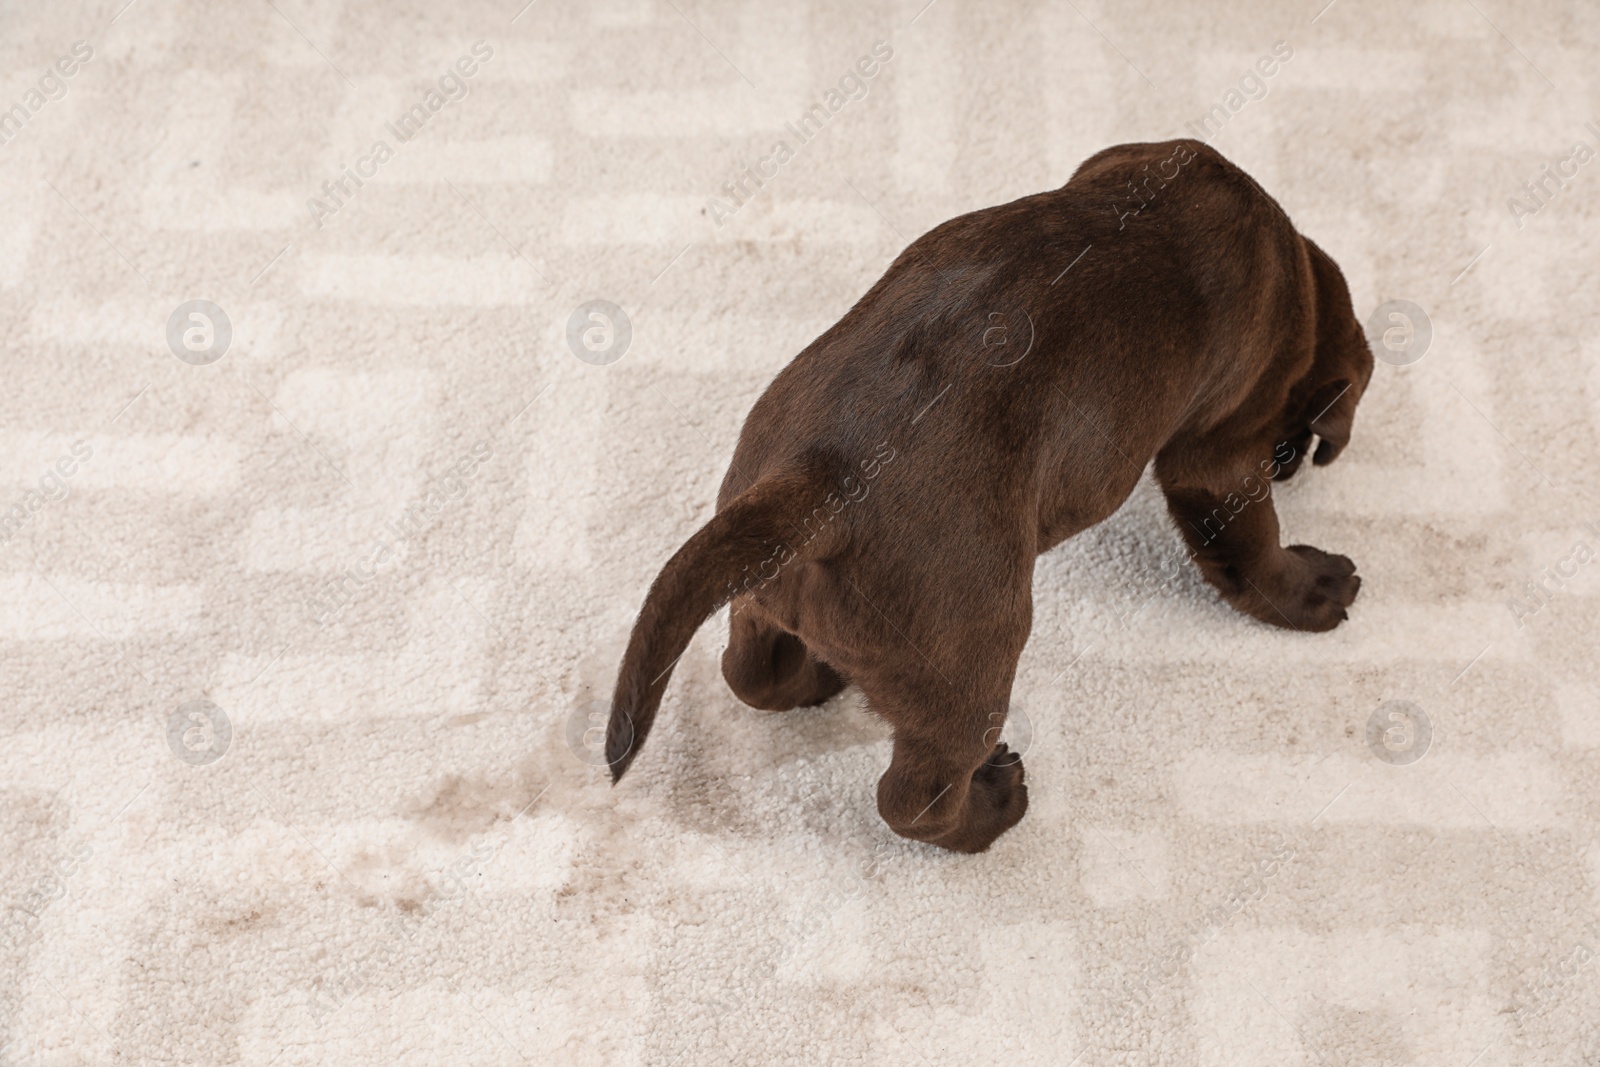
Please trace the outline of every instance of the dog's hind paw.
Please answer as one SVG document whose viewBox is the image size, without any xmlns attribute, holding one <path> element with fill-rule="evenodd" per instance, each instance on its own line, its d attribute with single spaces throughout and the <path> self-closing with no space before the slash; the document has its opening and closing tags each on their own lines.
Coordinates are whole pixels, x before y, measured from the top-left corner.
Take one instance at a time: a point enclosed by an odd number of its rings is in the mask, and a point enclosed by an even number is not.
<svg viewBox="0 0 1600 1067">
<path fill-rule="evenodd" d="M 1020 754 L 1012 751 L 1005 742 L 996 745 L 988 760 L 974 772 L 972 782 L 972 801 L 976 820 L 986 826 L 982 848 L 1021 819 L 1027 808 L 1028 791 L 1025 783 L 1025 771 Z"/>
</svg>

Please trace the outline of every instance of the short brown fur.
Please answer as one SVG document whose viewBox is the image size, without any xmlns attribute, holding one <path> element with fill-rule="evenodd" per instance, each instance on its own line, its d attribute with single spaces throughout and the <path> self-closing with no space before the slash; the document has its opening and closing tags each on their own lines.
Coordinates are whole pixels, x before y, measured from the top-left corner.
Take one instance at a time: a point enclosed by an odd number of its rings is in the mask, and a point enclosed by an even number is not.
<svg viewBox="0 0 1600 1067">
<path fill-rule="evenodd" d="M 648 733 L 675 661 L 703 620 L 731 598 L 731 630 L 722 671 L 741 700 L 770 711 L 820 703 L 853 682 L 893 729 L 893 759 L 878 785 L 878 811 L 898 834 L 963 852 L 980 852 L 1023 817 L 1028 802 L 1021 761 L 997 741 L 1031 619 L 1031 579 L 1035 557 L 1115 512 L 1150 464 L 1200 571 L 1234 607 L 1266 623 L 1308 632 L 1337 627 L 1360 586 L 1350 560 L 1304 545 L 1281 547 L 1269 481 L 1293 475 L 1316 436 L 1315 465 L 1332 461 L 1344 447 L 1373 363 L 1340 270 L 1244 172 L 1202 143 L 1117 145 L 1090 157 L 1063 188 L 951 219 L 913 242 L 863 298 L 776 377 L 751 411 L 719 495 L 718 514 L 668 561 L 641 610 L 618 678 L 606 750 L 618 781 Z"/>
</svg>

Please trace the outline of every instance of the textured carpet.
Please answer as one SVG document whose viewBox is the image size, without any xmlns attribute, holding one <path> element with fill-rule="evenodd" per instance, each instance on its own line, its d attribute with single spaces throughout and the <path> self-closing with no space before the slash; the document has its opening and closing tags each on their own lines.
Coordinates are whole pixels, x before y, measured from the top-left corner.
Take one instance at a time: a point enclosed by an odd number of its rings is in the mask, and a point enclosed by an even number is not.
<svg viewBox="0 0 1600 1067">
<path fill-rule="evenodd" d="M 1417 1064 L 1488 1067 L 1600 1064 L 1600 729 L 1595 662 L 1600 536 L 1600 161 L 1597 8 L 1500 0 L 1004 4 L 516 1 L 421 4 L 121 1 L 5 6 L 0 87 L 0 320 L 5 328 L 0 425 L 0 1062 L 22 1064 Z M 1280 490 L 1285 536 L 1353 556 L 1366 581 L 1347 625 L 1301 637 L 1235 615 L 1189 569 L 1163 576 L 1178 538 L 1148 480 L 1115 518 L 1040 559 L 1009 738 L 1027 752 L 1032 810 L 985 855 L 960 858 L 895 838 L 873 806 L 889 743 L 853 689 L 819 709 L 769 716 L 738 704 L 717 673 L 724 622 L 707 624 L 677 667 L 656 732 L 615 791 L 584 742 L 649 580 L 707 516 L 743 416 L 772 375 L 852 304 L 911 238 L 953 215 L 1054 186 L 1105 144 L 1201 134 L 1250 171 L 1346 270 L 1358 312 L 1385 347 L 1346 456 Z"/>
</svg>

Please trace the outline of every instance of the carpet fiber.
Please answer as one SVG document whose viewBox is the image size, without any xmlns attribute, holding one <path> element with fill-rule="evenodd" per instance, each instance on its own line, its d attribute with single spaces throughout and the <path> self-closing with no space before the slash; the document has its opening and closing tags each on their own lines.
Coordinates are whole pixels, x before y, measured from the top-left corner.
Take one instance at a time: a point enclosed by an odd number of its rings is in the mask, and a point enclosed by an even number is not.
<svg viewBox="0 0 1600 1067">
<path fill-rule="evenodd" d="M 21 1064 L 1076 1064 L 1563 1066 L 1600 1063 L 1600 728 L 1595 661 L 1600 535 L 1600 105 L 1594 6 L 1488 0 L 1018 4 L 537 0 L 422 4 L 122 1 L 3 6 L 0 471 L 0 1061 Z M 1295 636 L 1232 613 L 1190 568 L 1162 568 L 1179 541 L 1148 478 L 1117 516 L 1040 559 L 1008 738 L 1026 752 L 1032 809 L 987 855 L 959 857 L 895 838 L 874 809 L 888 733 L 852 689 L 820 708 L 769 716 L 739 704 L 718 674 L 726 613 L 704 627 L 678 665 L 656 730 L 620 788 L 594 762 L 592 724 L 649 581 L 711 508 L 743 417 L 772 375 L 852 304 L 912 238 L 951 216 L 1062 184 L 1082 158 L 1111 143 L 1199 135 L 1246 168 L 1343 267 L 1382 357 L 1341 461 L 1300 475 L 1277 494 L 1286 537 L 1352 556 L 1366 583 L 1347 623 L 1330 635 Z"/>
</svg>

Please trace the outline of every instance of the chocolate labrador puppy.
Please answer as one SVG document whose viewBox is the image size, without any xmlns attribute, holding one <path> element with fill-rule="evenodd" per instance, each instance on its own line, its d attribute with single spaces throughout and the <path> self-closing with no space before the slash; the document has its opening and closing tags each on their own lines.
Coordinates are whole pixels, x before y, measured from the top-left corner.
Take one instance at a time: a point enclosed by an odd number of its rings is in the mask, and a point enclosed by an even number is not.
<svg viewBox="0 0 1600 1067">
<path fill-rule="evenodd" d="M 1031 621 L 1031 581 L 1035 557 L 1114 513 L 1151 463 L 1173 517 L 1203 575 L 1235 608 L 1266 623 L 1304 632 L 1337 627 L 1360 587 L 1351 560 L 1306 545 L 1281 546 L 1269 481 L 1292 474 L 1316 437 L 1314 464 L 1330 463 L 1344 447 L 1374 364 L 1340 270 L 1251 178 L 1207 145 L 1187 140 L 1111 147 L 1086 160 L 1064 187 L 957 217 L 912 242 L 864 297 L 775 377 L 746 420 L 713 517 L 670 558 L 652 586 L 634 627 L 614 692 L 605 748 L 614 780 L 621 779 L 649 731 L 674 665 L 702 621 L 731 600 L 731 631 L 721 667 L 729 687 L 750 706 L 776 711 L 821 703 L 853 681 L 893 730 L 893 758 L 877 789 L 879 813 L 899 835 L 963 852 L 980 852 L 1022 818 L 1028 804 L 1022 762 L 997 739 Z"/>
</svg>

